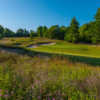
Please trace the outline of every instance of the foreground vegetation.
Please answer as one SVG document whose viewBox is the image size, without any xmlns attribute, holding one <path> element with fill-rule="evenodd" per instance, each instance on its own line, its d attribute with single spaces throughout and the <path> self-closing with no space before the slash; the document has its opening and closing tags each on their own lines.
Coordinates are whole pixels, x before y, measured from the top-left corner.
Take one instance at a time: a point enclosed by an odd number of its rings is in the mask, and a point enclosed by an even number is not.
<svg viewBox="0 0 100 100">
<path fill-rule="evenodd" d="M 90 66 L 85 64 L 75 63 L 70 62 L 70 61 L 63 58 L 57 57 L 53 57 L 49 58 L 48 56 L 44 56 L 40 55 L 32 57 L 19 55 L 17 54 L 10 54 L 8 51 L 8 53 L 3 50 L 0 50 L 0 100 L 100 100 L 100 70 L 99 66 L 97 67 Z"/>
</svg>

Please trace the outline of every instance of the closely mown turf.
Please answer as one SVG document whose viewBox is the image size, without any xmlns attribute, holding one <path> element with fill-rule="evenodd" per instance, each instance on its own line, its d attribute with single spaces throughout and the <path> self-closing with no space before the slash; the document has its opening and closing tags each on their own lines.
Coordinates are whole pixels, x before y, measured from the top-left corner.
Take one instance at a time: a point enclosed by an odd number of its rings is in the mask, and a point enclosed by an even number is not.
<svg viewBox="0 0 100 100">
<path fill-rule="evenodd" d="M 40 55 L 32 57 L 27 56 L 24 55 L 12 54 L 3 50 L 0 50 L 3 52 L 0 52 L 0 100 L 100 100 L 100 70 L 99 66 L 97 67 L 95 67 L 80 63 L 74 63 L 62 57 L 52 57 L 50 58 L 47 56 Z"/>
<path fill-rule="evenodd" d="M 42 54 L 57 55 L 65 56 L 65 57 L 69 58 L 69 60 L 76 62 L 81 62 L 93 65 L 100 65 L 100 46 L 98 45 L 81 44 L 78 44 L 68 43 L 64 41 L 56 40 L 52 40 L 44 38 L 32 38 L 34 39 L 26 38 L 5 38 L 1 40 L 0 39 L 0 44 L 5 46 L 12 47 L 21 48 L 21 49 L 23 48 L 26 52 L 27 53 L 33 54 L 36 53 Z M 28 46 L 31 46 L 36 44 L 45 43 L 49 43 L 47 42 L 57 43 L 53 45 L 38 46 L 35 48 L 28 48 Z"/>
<path fill-rule="evenodd" d="M 64 42 L 66 41 L 53 40 L 42 38 L 32 38 L 34 39 L 26 38 L 7 38 L 0 40 L 0 44 L 8 45 L 12 45 L 24 47 L 28 48 L 27 47 L 27 46 L 36 44 L 41 43 L 53 42 L 57 44 L 53 45 L 40 46 L 36 48 L 30 48 L 33 50 L 43 52 L 54 53 L 71 55 L 84 56 L 91 57 L 100 58 L 100 46 L 98 45 L 81 44 L 76 44 L 70 43 Z"/>
<path fill-rule="evenodd" d="M 37 48 L 32 49 L 34 50 L 44 52 L 55 53 L 69 55 L 67 54 L 72 55 L 82 56 L 91 57 L 100 58 L 100 47 L 95 45 L 91 45 L 81 44 L 75 44 L 64 42 L 57 42 L 56 45 L 41 46 Z"/>
</svg>

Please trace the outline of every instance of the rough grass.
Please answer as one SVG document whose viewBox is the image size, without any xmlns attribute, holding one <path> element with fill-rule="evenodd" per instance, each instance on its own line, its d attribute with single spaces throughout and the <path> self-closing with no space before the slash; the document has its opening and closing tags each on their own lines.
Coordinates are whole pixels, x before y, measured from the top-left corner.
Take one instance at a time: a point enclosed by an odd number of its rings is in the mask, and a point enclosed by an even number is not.
<svg viewBox="0 0 100 100">
<path fill-rule="evenodd" d="M 19 38 L 20 37 L 16 38 L 5 38 L 1 40 L 0 39 L 0 44 L 8 45 L 12 46 L 11 45 L 23 47 L 27 47 L 27 46 L 36 44 L 41 43 L 52 42 L 56 40 L 52 40 L 44 38 L 35 38 L 31 39 L 26 37 L 21 38 L 23 37 Z"/>
<path fill-rule="evenodd" d="M 3 51 L 1 52 L 0 53 L 0 99 L 3 100 L 100 100 L 100 70 L 99 66 L 97 67 L 95 67 L 80 63 L 73 63 L 63 58 L 58 57 L 54 57 L 50 58 L 46 56 L 47 57 L 35 56 L 36 57 L 23 56 L 16 54 L 11 54 L 4 51 Z"/>
</svg>

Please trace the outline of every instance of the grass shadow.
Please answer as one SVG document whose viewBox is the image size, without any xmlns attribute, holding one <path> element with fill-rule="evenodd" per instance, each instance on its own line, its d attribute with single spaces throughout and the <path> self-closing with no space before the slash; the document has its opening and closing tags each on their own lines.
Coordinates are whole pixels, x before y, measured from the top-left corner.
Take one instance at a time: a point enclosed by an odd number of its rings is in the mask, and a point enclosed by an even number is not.
<svg viewBox="0 0 100 100">
<path fill-rule="evenodd" d="M 95 66 L 100 66 L 100 58 L 90 57 L 86 57 L 73 55 L 69 55 L 65 54 L 67 55 L 63 54 L 57 54 L 47 53 L 39 52 L 31 50 L 29 50 L 25 48 L 21 47 L 11 46 L 0 45 L 0 48 L 6 51 L 13 53 L 15 53 L 23 55 L 27 55 L 33 57 L 38 55 L 42 57 L 42 56 L 55 57 L 60 57 L 68 59 L 73 62 L 77 62 L 81 63 L 79 62 L 83 63 Z"/>
</svg>

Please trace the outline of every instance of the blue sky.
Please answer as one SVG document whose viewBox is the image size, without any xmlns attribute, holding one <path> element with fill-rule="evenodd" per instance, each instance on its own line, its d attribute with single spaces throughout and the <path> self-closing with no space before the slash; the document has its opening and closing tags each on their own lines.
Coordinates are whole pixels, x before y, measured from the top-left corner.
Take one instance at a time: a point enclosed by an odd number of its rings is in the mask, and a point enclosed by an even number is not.
<svg viewBox="0 0 100 100">
<path fill-rule="evenodd" d="M 11 29 L 15 31 L 16 30 L 19 28 L 33 29 L 35 30 L 38 26 L 43 25 L 45 25 L 49 27 L 52 25 L 57 25 L 55 24 L 64 25 L 69 25 L 70 21 L 75 15 L 81 25 L 90 21 L 92 21 L 97 10 L 100 6 L 100 0 L 0 0 L 0 24 Z"/>
</svg>

